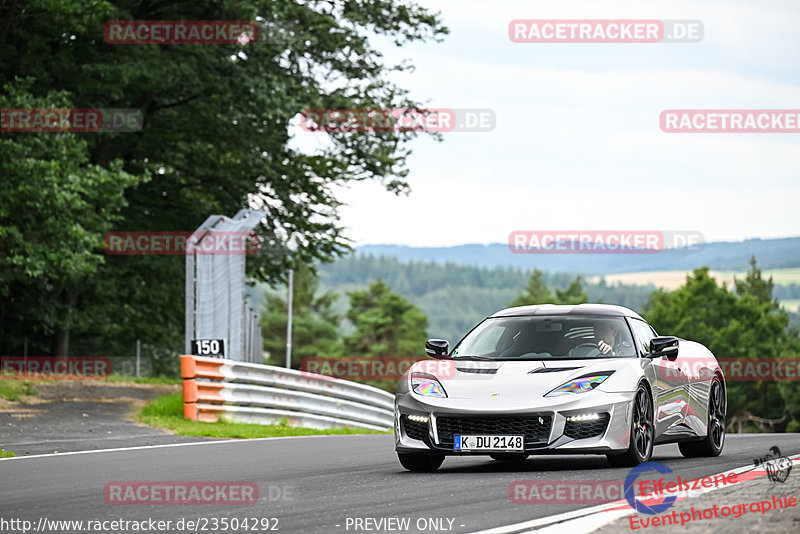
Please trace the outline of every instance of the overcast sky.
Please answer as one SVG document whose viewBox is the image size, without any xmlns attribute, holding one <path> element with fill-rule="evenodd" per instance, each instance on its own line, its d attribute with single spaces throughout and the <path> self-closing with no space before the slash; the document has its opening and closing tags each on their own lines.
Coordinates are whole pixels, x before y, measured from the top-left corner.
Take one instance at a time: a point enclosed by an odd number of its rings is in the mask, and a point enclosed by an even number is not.
<svg viewBox="0 0 800 534">
<path fill-rule="evenodd" d="M 357 184 L 339 194 L 348 205 L 340 210 L 349 235 L 358 244 L 398 244 L 428 246 L 505 242 L 511 230 L 621 230 L 626 229 L 697 230 L 710 242 L 800 235 L 800 134 L 666 134 L 659 129 L 659 114 L 666 109 L 800 109 L 800 31 L 800 3 L 796 0 L 703 2 L 675 0 L 622 1 L 530 0 L 423 0 L 419 3 L 441 12 L 452 33 L 443 42 L 397 48 L 382 47 L 389 62 L 410 58 L 418 70 L 395 79 L 431 108 L 492 108 L 497 114 L 497 127 L 489 133 L 446 133 L 440 144 L 423 135 L 411 143 L 410 196 L 395 197 L 374 183 Z M 511 19 L 698 19 L 704 23 L 704 41 L 690 44 L 519 44 L 510 42 L 507 31 Z"/>
</svg>

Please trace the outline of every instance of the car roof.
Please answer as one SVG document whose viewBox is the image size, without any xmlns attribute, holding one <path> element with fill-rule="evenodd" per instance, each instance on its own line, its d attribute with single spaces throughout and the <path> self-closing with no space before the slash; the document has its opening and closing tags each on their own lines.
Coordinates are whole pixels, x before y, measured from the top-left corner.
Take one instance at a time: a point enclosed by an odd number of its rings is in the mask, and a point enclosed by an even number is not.
<svg viewBox="0 0 800 534">
<path fill-rule="evenodd" d="M 644 320 L 638 313 L 626 307 L 614 305 L 599 304 L 562 305 L 546 304 L 539 305 L 523 306 L 504 309 L 492 314 L 491 317 L 529 316 L 546 315 L 555 315 L 574 316 L 587 315 L 619 317 L 629 317 Z"/>
</svg>

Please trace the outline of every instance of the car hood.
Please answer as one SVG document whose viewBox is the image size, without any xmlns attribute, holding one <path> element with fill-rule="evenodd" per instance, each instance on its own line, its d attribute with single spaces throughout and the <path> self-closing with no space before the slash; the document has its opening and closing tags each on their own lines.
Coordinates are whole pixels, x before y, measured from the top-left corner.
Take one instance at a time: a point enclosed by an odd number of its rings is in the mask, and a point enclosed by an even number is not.
<svg viewBox="0 0 800 534">
<path fill-rule="evenodd" d="M 639 360 L 635 358 L 605 358 L 599 359 L 528 361 L 513 361 L 429 360 L 417 362 L 409 368 L 409 372 L 419 372 L 435 376 L 443 386 L 449 399 L 485 399 L 492 396 L 500 396 L 504 399 L 541 397 L 562 384 L 571 380 L 588 374 L 629 369 L 633 366 L 639 367 Z M 604 385 L 612 382 L 613 376 L 598 387 L 605 390 Z M 629 373 L 615 373 L 620 376 Z"/>
</svg>

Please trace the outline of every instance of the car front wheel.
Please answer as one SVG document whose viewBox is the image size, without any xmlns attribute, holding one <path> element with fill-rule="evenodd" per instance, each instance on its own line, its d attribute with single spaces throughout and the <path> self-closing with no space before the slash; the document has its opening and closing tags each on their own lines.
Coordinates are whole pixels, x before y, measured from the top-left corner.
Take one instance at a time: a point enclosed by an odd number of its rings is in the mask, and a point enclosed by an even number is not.
<svg viewBox="0 0 800 534">
<path fill-rule="evenodd" d="M 633 467 L 649 460 L 652 454 L 654 441 L 653 406 L 647 388 L 642 383 L 637 390 L 634 400 L 632 414 L 630 437 L 630 444 L 628 450 L 622 454 L 612 455 L 607 455 L 609 463 L 614 467 Z"/>
</svg>

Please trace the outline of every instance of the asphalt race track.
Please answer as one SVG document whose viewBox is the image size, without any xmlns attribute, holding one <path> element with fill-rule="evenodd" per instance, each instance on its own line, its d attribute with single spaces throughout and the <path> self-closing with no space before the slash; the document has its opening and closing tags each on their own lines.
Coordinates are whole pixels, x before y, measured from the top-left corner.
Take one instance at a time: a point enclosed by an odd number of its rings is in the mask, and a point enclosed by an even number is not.
<svg viewBox="0 0 800 534">
<path fill-rule="evenodd" d="M 311 532 L 326 533 L 368 531 L 354 528 L 356 518 L 410 518 L 411 532 L 417 532 L 415 525 L 420 518 L 444 518 L 440 528 L 429 528 L 426 532 L 471 532 L 543 517 L 592 505 L 586 504 L 515 504 L 509 501 L 508 486 L 514 480 L 619 480 L 625 477 L 629 469 L 611 469 L 603 456 L 536 456 L 520 466 L 511 467 L 482 457 L 448 458 L 438 473 L 420 474 L 405 472 L 395 458 L 392 435 L 360 436 L 328 436 L 209 442 L 183 445 L 26 457 L 0 461 L 0 518 L 30 519 L 35 525 L 43 516 L 51 520 L 89 520 L 140 519 L 169 520 L 208 518 L 277 518 L 280 532 Z M 259 503 L 250 506 L 212 505 L 107 505 L 104 499 L 104 485 L 121 481 L 253 481 L 259 486 Z M 657 447 L 652 460 L 664 463 L 683 478 L 696 478 L 749 464 L 776 444 L 784 455 L 800 454 L 800 434 L 728 435 L 723 455 L 714 459 L 683 459 L 675 445 Z M 370 524 L 371 532 L 392 531 Z"/>
</svg>

